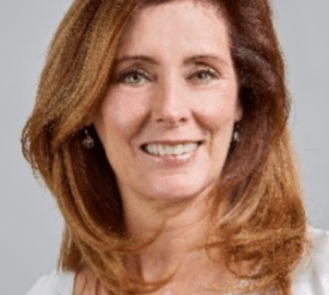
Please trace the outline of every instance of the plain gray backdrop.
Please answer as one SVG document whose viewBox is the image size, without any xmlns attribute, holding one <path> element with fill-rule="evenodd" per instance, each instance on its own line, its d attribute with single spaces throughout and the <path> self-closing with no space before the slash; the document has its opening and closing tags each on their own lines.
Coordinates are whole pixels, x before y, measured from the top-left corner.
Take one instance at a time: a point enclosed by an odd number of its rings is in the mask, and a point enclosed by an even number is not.
<svg viewBox="0 0 329 295">
<path fill-rule="evenodd" d="M 24 295 L 41 275 L 49 273 L 55 269 L 62 233 L 62 218 L 53 199 L 46 189 L 40 186 L 34 178 L 28 165 L 22 157 L 20 143 L 21 130 L 33 107 L 39 75 L 44 64 L 47 47 L 54 32 L 72 0 L 12 0 L 1 1 L 0 20 L 0 56 L 1 60 L 0 75 L 1 106 L 0 111 L 1 180 L 0 219 L 1 238 L 0 249 L 1 256 L 0 271 L 0 293 L 6 295 Z M 328 87 L 329 83 L 329 20 L 327 12 L 329 8 L 329 0 L 274 0 L 275 21 L 288 68 L 289 86 L 294 102 L 290 122 L 298 152 L 304 180 L 306 205 L 310 224 L 323 229 L 329 229 L 329 200 L 328 195 L 329 157 L 328 153 L 329 145 L 328 135 L 329 117 L 328 113 L 329 103 Z"/>
</svg>

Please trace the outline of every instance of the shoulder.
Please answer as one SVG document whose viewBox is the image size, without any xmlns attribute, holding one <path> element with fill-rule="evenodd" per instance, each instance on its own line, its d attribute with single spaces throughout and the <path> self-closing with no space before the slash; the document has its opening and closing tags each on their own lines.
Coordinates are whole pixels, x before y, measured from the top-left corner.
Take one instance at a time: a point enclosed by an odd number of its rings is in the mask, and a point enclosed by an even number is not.
<svg viewBox="0 0 329 295">
<path fill-rule="evenodd" d="M 313 227 L 309 227 L 309 239 L 311 243 L 309 251 L 305 252 L 304 258 L 302 262 L 299 266 L 295 274 L 293 288 L 293 295 L 329 295 L 329 231 L 317 229 Z"/>
<path fill-rule="evenodd" d="M 65 273 L 53 271 L 51 274 L 42 276 L 36 283 L 33 287 L 26 295 L 69 295 L 73 294 L 73 290 L 75 274 L 73 273 Z"/>
</svg>

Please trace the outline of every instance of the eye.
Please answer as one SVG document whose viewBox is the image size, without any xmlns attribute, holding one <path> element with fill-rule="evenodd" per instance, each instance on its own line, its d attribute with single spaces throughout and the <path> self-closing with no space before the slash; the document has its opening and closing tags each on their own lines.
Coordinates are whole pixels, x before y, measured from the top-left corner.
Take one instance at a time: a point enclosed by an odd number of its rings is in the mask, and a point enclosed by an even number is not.
<svg viewBox="0 0 329 295">
<path fill-rule="evenodd" d="M 120 74 L 118 79 L 117 82 L 131 85 L 136 86 L 143 84 L 148 80 L 149 80 L 148 76 L 143 71 L 139 70 L 129 70 L 131 71 L 124 72 Z"/>
<path fill-rule="evenodd" d="M 203 69 L 205 70 L 200 70 L 195 73 L 189 77 L 189 80 L 195 80 L 198 82 L 204 83 L 208 83 L 214 79 L 218 79 L 219 76 L 215 70 L 211 69 Z"/>
</svg>

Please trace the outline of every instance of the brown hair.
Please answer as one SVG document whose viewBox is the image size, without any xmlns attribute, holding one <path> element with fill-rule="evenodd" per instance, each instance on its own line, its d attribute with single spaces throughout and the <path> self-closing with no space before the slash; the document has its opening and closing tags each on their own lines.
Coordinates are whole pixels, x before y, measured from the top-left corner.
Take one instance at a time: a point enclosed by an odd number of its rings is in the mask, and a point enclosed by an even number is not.
<svg viewBox="0 0 329 295">
<path fill-rule="evenodd" d="M 75 0 L 62 22 L 50 45 L 45 67 L 41 75 L 35 107 L 23 131 L 22 142 L 24 156 L 30 163 L 35 174 L 41 176 L 56 199 L 65 220 L 65 228 L 57 269 L 76 272 L 87 268 L 109 294 L 132 294 L 147 291 L 141 283 L 131 284 L 124 262 L 127 255 L 139 252 L 142 248 L 127 236 L 119 191 L 114 173 L 108 161 L 93 126 L 88 127 L 96 146 L 91 150 L 86 150 L 81 143 L 84 137 L 83 129 L 88 119 L 98 108 L 111 82 L 111 68 L 126 24 L 131 21 L 135 12 L 146 5 L 156 5 L 170 1 L 150 0 Z M 221 238 L 212 238 L 204 247 L 221 249 L 225 256 L 227 268 L 239 278 L 248 280 L 250 284 L 240 291 L 267 291 L 275 289 L 281 294 L 291 294 L 292 273 L 303 256 L 307 243 L 306 227 L 307 223 L 296 165 L 295 153 L 292 146 L 288 124 L 290 101 L 285 82 L 284 62 L 273 26 L 271 9 L 267 0 L 204 0 L 218 7 L 227 21 L 231 42 L 231 51 L 240 86 L 239 98 L 243 107 L 244 114 L 241 123 L 239 143 L 231 145 L 216 192 L 210 196 L 213 234 L 220 233 Z M 223 195 L 228 196 L 230 206 L 224 217 L 218 220 L 218 212 Z M 248 273 L 237 270 L 239 263 L 244 261 L 253 262 Z M 152 242 L 158 235 L 155 235 L 146 245 Z"/>
</svg>

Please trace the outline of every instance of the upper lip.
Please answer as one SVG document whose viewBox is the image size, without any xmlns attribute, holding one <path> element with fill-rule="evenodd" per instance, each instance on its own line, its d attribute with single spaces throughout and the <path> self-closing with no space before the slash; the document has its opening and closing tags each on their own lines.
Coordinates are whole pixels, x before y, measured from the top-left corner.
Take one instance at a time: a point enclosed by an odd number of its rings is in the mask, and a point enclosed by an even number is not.
<svg viewBox="0 0 329 295">
<path fill-rule="evenodd" d="M 196 143 L 200 144 L 204 141 L 202 140 L 160 140 L 158 141 L 153 141 L 142 144 L 141 147 L 152 144 L 172 145 L 183 144 Z"/>
</svg>

